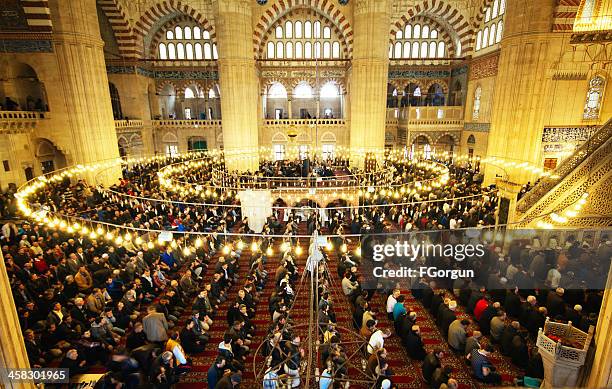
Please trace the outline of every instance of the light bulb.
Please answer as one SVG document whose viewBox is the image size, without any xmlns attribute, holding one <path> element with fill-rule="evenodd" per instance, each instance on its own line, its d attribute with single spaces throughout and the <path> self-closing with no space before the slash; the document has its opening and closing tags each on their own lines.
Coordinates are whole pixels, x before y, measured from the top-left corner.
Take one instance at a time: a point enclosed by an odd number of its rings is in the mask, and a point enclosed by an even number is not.
<svg viewBox="0 0 612 389">
<path fill-rule="evenodd" d="M 343 243 L 341 246 L 341 251 L 344 253 L 346 253 L 348 249 L 346 243 Z"/>
<path fill-rule="evenodd" d="M 302 250 L 301 246 L 297 245 L 295 248 L 295 251 L 296 255 L 301 255 L 302 251 Z"/>
<path fill-rule="evenodd" d="M 361 255 L 361 248 L 359 245 L 355 250 L 355 255 L 360 257 Z"/>
<path fill-rule="evenodd" d="M 185 246 L 183 250 L 183 254 L 184 256 L 188 256 L 192 253 L 191 252 L 189 248 L 190 247 Z"/>
<path fill-rule="evenodd" d="M 269 246 L 266 251 L 266 255 L 271 256 L 273 254 L 273 250 L 271 246 Z"/>
<path fill-rule="evenodd" d="M 223 248 L 222 252 L 226 255 L 230 253 L 230 249 L 229 245 L 226 244 Z"/>
<path fill-rule="evenodd" d="M 195 247 L 198 248 L 202 246 L 203 244 L 203 243 L 202 239 L 198 237 L 195 241 Z"/>
<path fill-rule="evenodd" d="M 242 250 L 244 247 L 244 242 L 241 240 L 239 240 L 237 244 L 237 248 L 240 250 Z"/>
<path fill-rule="evenodd" d="M 254 251 L 258 251 L 258 246 L 257 242 L 253 241 L 253 243 L 251 245 L 251 251 L 256 252 Z"/>
<path fill-rule="evenodd" d="M 153 249 L 154 247 L 154 243 L 151 241 L 150 240 L 147 244 L 147 246 L 149 249 Z"/>
</svg>

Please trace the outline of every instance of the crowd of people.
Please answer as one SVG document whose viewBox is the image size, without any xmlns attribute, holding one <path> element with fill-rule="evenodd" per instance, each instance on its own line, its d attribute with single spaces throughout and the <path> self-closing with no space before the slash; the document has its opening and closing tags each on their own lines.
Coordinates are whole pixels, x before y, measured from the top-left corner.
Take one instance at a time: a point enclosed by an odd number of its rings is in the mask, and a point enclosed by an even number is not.
<svg viewBox="0 0 612 389">
<path fill-rule="evenodd" d="M 86 372 L 93 366 L 105 365 L 104 383 L 133 389 L 146 382 L 160 388 L 169 387 L 191 368 L 191 356 L 216 346 L 219 354 L 208 372 L 208 388 L 231 388 L 240 384 L 256 329 L 253 319 L 266 279 L 274 277 L 274 292 L 268 302 L 271 323 L 263 350 L 267 362 L 263 386 L 268 389 L 278 388 L 281 381 L 298 388 L 303 355 L 300 328 L 294 324 L 290 313 L 300 276 L 292 251 L 286 249 L 273 276 L 265 271 L 267 247 L 274 244 L 269 235 L 282 234 L 285 241 L 295 246 L 299 223 L 305 222 L 307 233 L 331 233 L 338 258 L 337 278 L 350 305 L 355 331 L 368 340 L 362 352 L 367 362 L 364 369 L 377 388 L 393 388 L 393 374 L 384 345 L 388 336 L 399 336 L 411 359 L 423 361 L 422 377 L 434 388 L 455 388 L 457 384 L 440 348 L 426 352 L 421 339 L 419 319 L 395 284 L 385 284 L 376 291 L 362 287 L 359 258 L 338 249 L 348 242 L 346 235 L 372 232 L 439 231 L 495 225 L 497 198 L 495 187 L 481 188 L 478 171 L 449 165 L 451 177 L 446 184 L 426 192 L 412 192 L 401 195 L 409 205 L 394 205 L 390 197 L 363 199 L 361 208 L 334 208 L 313 213 L 301 220 L 292 211 L 277 209 L 267 221 L 261 236 L 254 241 L 260 249 L 247 255 L 240 244 L 222 238 L 225 232 L 250 233 L 236 198 L 217 199 L 218 205 L 202 207 L 176 202 L 181 195 L 158 191 L 155 175 L 161 164 L 154 162 L 131 166 L 111 192 L 101 187 L 92 187 L 82 180 L 51 183 L 34 200 L 54 211 L 118 225 L 156 230 L 209 232 L 192 251 L 176 249 L 189 243 L 178 237 L 173 244 L 148 246 L 152 236 L 142 235 L 143 243 L 127 240 L 120 244 L 104 239 L 54 230 L 45 225 L 5 223 L 2 228 L 2 248 L 31 365 L 68 367 L 73 375 Z M 610 264 L 612 243 L 603 236 L 596 245 L 571 237 L 561 242 L 556 238 L 514 242 L 506 254 L 491 243 L 483 259 L 451 263 L 448 258 L 422 257 L 421 264 L 458 268 L 471 264 L 477 275 L 472 279 L 433 281 L 424 278 L 409 287 L 413 296 L 431 313 L 452 350 L 471 365 L 475 379 L 496 385 L 501 380 L 489 355 L 494 349 L 510 357 L 517 366 L 526 369 L 525 382 L 542 378 L 541 361 L 531 345 L 546 318 L 569 321 L 585 331 L 596 322 L 602 299 L 601 291 L 588 289 L 600 284 Z M 317 313 L 322 354 L 319 386 L 326 389 L 349 383 L 346 367 L 347 352 L 337 325 L 329 268 L 329 253 L 320 252 Z M 220 345 L 207 345 L 212 322 L 226 319 L 228 325 Z M 394 330 L 385 329 L 372 298 L 376 292 L 384 294 L 386 313 Z M 217 309 L 227 300 L 230 287 L 238 288 L 238 296 L 225 314 Z M 5 215 L 12 215 L 14 202 L 7 196 L 2 203 Z M 470 319 L 457 317 L 457 307 L 463 307 Z M 151 197 L 147 201 L 128 196 Z M 415 170 L 411 177 L 422 177 Z"/>
</svg>

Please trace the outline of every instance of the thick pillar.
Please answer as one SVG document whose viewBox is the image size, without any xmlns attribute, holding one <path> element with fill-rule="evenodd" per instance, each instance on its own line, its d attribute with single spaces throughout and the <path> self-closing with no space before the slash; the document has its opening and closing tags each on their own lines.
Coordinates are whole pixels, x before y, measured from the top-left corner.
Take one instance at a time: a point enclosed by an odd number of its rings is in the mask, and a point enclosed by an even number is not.
<svg viewBox="0 0 612 389">
<path fill-rule="evenodd" d="M 376 153 L 378 158 L 383 157 L 386 116 L 386 102 L 388 71 L 389 61 L 388 56 L 390 16 L 388 0 L 356 0 L 354 7 L 354 35 L 352 69 L 350 83 L 351 87 L 350 110 L 350 140 L 351 154 L 356 156 L 351 162 L 362 167 L 366 153 Z"/>
<path fill-rule="evenodd" d="M 67 114 L 62 132 L 68 133 L 72 140 L 71 150 L 74 163 L 82 164 L 118 158 L 119 154 L 103 50 L 104 45 L 99 28 L 95 0 L 53 0 L 49 1 L 54 29 L 54 48 L 58 69 L 59 82 L 63 90 Z M 99 177 L 103 183 L 110 184 L 120 177 L 120 168 L 112 170 L 106 170 L 104 175 Z M 92 183 L 95 176 L 93 172 L 88 179 Z"/>
<path fill-rule="evenodd" d="M 254 2 L 247 0 L 216 0 L 213 5 L 216 13 L 216 25 L 217 41 L 219 48 L 219 57 L 218 61 L 224 147 L 226 154 L 226 165 L 229 170 L 250 171 L 258 170 L 258 104 L 259 100 L 258 91 L 258 80 L 253 50 L 252 8 Z M 240 159 L 233 157 L 232 155 L 240 155 Z"/>
<path fill-rule="evenodd" d="M 590 365 L 590 373 L 586 387 L 593 388 L 607 388 L 612 387 L 612 266 L 609 270 L 607 284 L 605 289 L 594 338 L 596 349 L 594 359 Z"/>
<path fill-rule="evenodd" d="M 534 2 L 530 0 L 507 0 L 504 28 L 504 37 L 501 42 L 501 51 L 492 112 L 492 120 L 487 153 L 488 157 L 502 158 L 519 164 L 525 162 L 535 165 L 540 165 L 542 144 L 541 139 L 544 126 L 549 114 L 547 109 L 550 99 L 551 86 L 550 64 L 558 61 L 559 53 L 555 51 L 553 46 L 555 39 L 561 39 L 550 33 L 555 4 L 555 0 L 543 0 Z M 508 175 L 508 181 L 521 184 L 534 179 L 534 173 L 527 170 L 509 166 L 504 168 Z M 506 172 L 494 166 L 486 165 L 485 180 L 487 184 L 495 182 L 496 174 L 504 176 Z"/>
<path fill-rule="evenodd" d="M 13 299 L 9 281 L 7 274 L 3 255 L 0 252 L 0 332 L 4 335 L 0 344 L 0 368 L 29 368 L 30 366 L 27 355 L 17 313 L 15 304 Z M 32 383 L 18 383 L 8 380 L 0 380 L 0 386 L 6 388 L 24 389 L 37 387 Z"/>
</svg>

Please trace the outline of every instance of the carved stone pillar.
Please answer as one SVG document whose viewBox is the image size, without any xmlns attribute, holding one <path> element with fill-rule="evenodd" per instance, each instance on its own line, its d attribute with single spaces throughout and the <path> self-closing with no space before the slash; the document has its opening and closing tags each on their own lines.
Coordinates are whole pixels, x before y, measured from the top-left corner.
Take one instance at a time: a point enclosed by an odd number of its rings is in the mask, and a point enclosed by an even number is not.
<svg viewBox="0 0 612 389">
<path fill-rule="evenodd" d="M 10 286 L 2 253 L 0 251 L 0 333 L 4 335 L 0 344 L 0 367 L 5 368 L 29 368 L 30 366 L 27 355 L 17 313 Z M 23 389 L 36 388 L 34 384 L 23 383 L 5 382 L 0 381 L 0 386 L 7 388 Z"/>
<path fill-rule="evenodd" d="M 520 163 L 525 162 L 536 165 L 541 164 L 542 146 L 541 138 L 544 125 L 549 113 L 548 107 L 551 88 L 550 64 L 557 62 L 559 54 L 555 50 L 555 40 L 564 38 L 550 32 L 555 0 L 543 0 L 535 2 L 530 0 L 507 0 L 504 28 L 504 37 L 501 42 L 501 48 L 493 103 L 491 127 L 488 144 L 487 156 Z M 486 166 L 485 183 L 494 183 L 496 175 L 508 175 L 507 179 L 512 182 L 523 184 L 535 178 L 533 173 L 525 169 L 510 167 L 504 168 L 506 172 L 496 166 Z"/>
<path fill-rule="evenodd" d="M 354 8 L 354 38 L 351 83 L 350 116 L 350 143 L 352 158 L 352 163 L 362 167 L 366 153 L 380 153 L 376 158 L 382 158 L 382 152 L 384 148 L 384 140 L 386 116 L 386 104 L 388 69 L 389 64 L 388 55 L 388 33 L 390 20 L 388 0 L 356 0 Z"/>
<path fill-rule="evenodd" d="M 73 0 L 69 1 L 49 0 L 54 29 L 54 50 L 60 79 L 57 86 L 63 89 L 67 115 L 59 137 L 68 135 L 74 163 L 85 164 L 119 157 L 119 154 L 103 50 L 104 43 L 100 34 L 95 0 Z M 98 177 L 104 185 L 114 183 L 121 175 L 120 167 L 115 169 L 107 169 L 103 175 Z M 93 184 L 95 173 L 91 173 L 88 178 Z"/>
<path fill-rule="evenodd" d="M 221 94 L 221 104 L 224 147 L 226 154 L 240 154 L 240 158 L 226 157 L 226 165 L 229 170 L 250 171 L 257 170 L 259 141 L 258 136 L 258 82 L 252 44 L 253 40 L 252 17 L 251 6 L 256 3 L 246 0 L 215 0 L 213 5 L 216 15 L 217 40 L 219 47 L 219 58 L 218 63 Z"/>
</svg>

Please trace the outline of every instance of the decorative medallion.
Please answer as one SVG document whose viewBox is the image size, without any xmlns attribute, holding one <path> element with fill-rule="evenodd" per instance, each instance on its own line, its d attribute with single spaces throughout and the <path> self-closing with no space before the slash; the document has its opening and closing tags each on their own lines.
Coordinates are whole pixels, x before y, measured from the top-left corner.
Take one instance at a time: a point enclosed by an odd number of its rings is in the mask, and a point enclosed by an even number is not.
<svg viewBox="0 0 612 389">
<path fill-rule="evenodd" d="M 257 0 L 257 3 L 260 5 L 265 5 L 267 2 L 267 0 Z"/>
<path fill-rule="evenodd" d="M 349 1 L 350 0 L 339 0 L 339 3 L 342 5 L 347 5 Z"/>
</svg>

